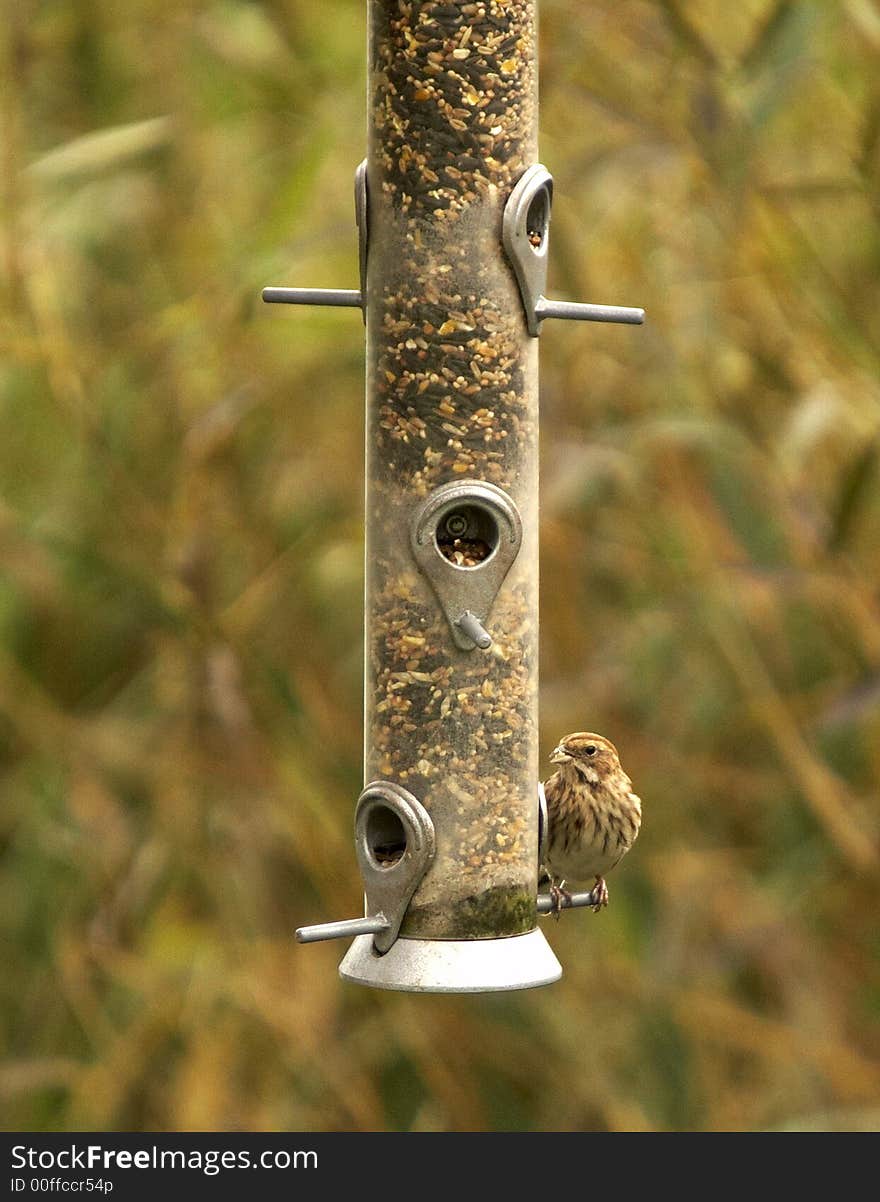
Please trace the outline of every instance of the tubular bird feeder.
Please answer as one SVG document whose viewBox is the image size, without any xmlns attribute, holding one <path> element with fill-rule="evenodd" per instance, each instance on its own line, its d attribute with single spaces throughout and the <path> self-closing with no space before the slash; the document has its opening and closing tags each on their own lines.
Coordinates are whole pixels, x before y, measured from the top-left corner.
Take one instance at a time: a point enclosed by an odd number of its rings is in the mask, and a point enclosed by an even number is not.
<svg viewBox="0 0 880 1202">
<path fill-rule="evenodd" d="M 413 991 L 476 992 L 532 987 L 558 979 L 562 969 L 536 923 L 550 902 L 537 896 L 541 818 L 538 782 L 538 334 L 546 318 L 641 323 L 642 310 L 547 300 L 545 295 L 553 180 L 537 159 L 536 3 L 532 0 L 474 0 L 468 3 L 369 0 L 368 156 L 356 171 L 355 197 L 360 249 L 359 290 L 267 288 L 265 301 L 359 307 L 365 316 L 367 349 L 365 673 L 365 786 L 355 809 L 355 847 L 365 889 L 365 917 L 299 929 L 299 941 L 355 936 L 339 970 L 343 978 L 383 988 Z M 583 893 L 569 904 L 589 904 L 592 895 Z"/>
</svg>

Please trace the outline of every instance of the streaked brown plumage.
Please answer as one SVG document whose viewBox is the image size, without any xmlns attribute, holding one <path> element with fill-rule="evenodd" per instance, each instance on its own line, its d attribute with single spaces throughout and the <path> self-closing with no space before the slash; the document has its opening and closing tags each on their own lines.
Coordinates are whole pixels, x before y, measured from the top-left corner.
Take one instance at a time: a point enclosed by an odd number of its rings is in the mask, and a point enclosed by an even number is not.
<svg viewBox="0 0 880 1202">
<path fill-rule="evenodd" d="M 597 901 L 593 908 L 597 911 L 609 902 L 604 877 L 630 849 L 638 836 L 641 822 L 641 801 L 632 788 L 632 782 L 621 767 L 616 747 L 604 737 L 591 732 L 576 732 L 561 739 L 549 759 L 560 767 L 544 784 L 547 806 L 548 828 L 543 867 L 549 877 L 557 915 L 561 898 L 566 896 L 565 883 L 595 880 Z"/>
</svg>

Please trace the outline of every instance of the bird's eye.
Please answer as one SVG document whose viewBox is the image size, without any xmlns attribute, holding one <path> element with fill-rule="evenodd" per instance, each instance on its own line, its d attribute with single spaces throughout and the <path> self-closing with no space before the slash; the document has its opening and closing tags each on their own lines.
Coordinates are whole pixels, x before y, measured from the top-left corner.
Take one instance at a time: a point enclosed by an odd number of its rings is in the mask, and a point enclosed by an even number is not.
<svg viewBox="0 0 880 1202">
<path fill-rule="evenodd" d="M 598 749 L 595 745 L 591 744 L 586 746 L 585 751 L 588 756 L 592 756 L 595 755 Z"/>
</svg>

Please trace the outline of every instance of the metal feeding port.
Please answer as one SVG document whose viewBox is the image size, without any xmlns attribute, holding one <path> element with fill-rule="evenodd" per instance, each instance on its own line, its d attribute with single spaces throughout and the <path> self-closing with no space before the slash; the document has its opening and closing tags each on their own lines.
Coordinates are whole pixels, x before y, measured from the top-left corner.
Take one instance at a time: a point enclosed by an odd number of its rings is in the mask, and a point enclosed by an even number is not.
<svg viewBox="0 0 880 1202">
<path fill-rule="evenodd" d="M 523 173 L 510 195 L 504 210 L 503 221 L 503 245 L 518 281 L 528 332 L 535 337 L 539 335 L 542 320 L 550 318 L 631 324 L 643 324 L 645 315 L 643 309 L 626 307 L 548 300 L 545 295 L 548 269 L 549 230 L 554 180 L 542 164 L 534 164 Z"/>
<path fill-rule="evenodd" d="M 365 159 L 356 168 L 354 190 L 356 222 L 358 230 L 360 287 L 356 290 L 350 289 L 267 287 L 263 289 L 261 294 L 263 302 L 299 305 L 312 305 L 332 307 L 360 308 L 366 324 L 366 288 L 369 228 L 369 206 L 367 175 L 367 160 Z"/>
<path fill-rule="evenodd" d="M 364 789 L 358 801 L 355 818 L 356 851 L 365 888 L 367 913 L 374 915 L 382 914 L 387 921 L 387 927 L 374 935 L 373 945 L 377 953 L 387 952 L 398 936 L 410 899 L 433 859 L 435 850 L 434 828 L 428 812 L 411 793 L 399 785 L 388 782 L 373 782 Z"/>
<path fill-rule="evenodd" d="M 358 799 L 355 815 L 355 847 L 365 888 L 365 917 L 299 928 L 296 933 L 298 942 L 314 942 L 361 935 L 371 936 L 373 950 L 380 955 L 388 951 L 397 938 L 410 899 L 434 858 L 435 848 L 434 828 L 428 812 L 409 791 L 392 782 L 374 781 L 365 788 Z"/>
<path fill-rule="evenodd" d="M 413 555 L 420 569 L 430 582 L 449 624 L 456 646 L 463 650 L 488 649 L 492 644 L 492 637 L 485 624 L 499 590 L 520 549 L 522 542 L 522 522 L 516 504 L 502 489 L 485 482 L 467 480 L 442 486 L 429 495 L 414 519 L 411 534 Z"/>
</svg>

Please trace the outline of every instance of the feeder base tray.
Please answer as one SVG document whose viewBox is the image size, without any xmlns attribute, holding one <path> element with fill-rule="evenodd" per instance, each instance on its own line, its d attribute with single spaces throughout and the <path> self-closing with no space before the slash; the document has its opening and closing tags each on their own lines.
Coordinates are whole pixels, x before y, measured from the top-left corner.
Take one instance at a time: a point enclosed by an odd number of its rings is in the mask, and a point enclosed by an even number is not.
<svg viewBox="0 0 880 1202">
<path fill-rule="evenodd" d="M 526 934 L 504 938 L 454 941 L 398 938 L 387 953 L 380 955 L 374 950 L 372 935 L 357 936 L 338 969 L 344 979 L 382 989 L 412 992 L 470 993 L 518 990 L 549 984 L 561 978 L 562 968 L 542 932 L 537 928 Z"/>
</svg>

